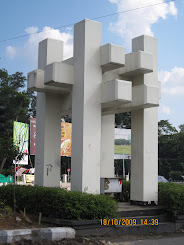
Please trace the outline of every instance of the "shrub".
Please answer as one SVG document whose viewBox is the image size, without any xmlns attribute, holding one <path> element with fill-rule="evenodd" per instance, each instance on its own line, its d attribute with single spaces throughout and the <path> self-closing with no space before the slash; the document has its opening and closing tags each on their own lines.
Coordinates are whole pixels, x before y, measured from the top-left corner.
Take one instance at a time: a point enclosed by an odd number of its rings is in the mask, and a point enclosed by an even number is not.
<svg viewBox="0 0 184 245">
<path fill-rule="evenodd" d="M 127 181 L 123 180 L 122 183 L 122 193 L 116 193 L 115 195 L 115 199 L 118 201 L 129 202 L 130 200 L 130 181 Z"/>
<path fill-rule="evenodd" d="M 8 206 L 7 207 L 3 201 L 0 201 L 0 219 L 3 218 L 4 219 L 12 215 L 13 215 L 12 209 Z"/>
<path fill-rule="evenodd" d="M 161 205 L 163 206 L 165 211 L 170 214 L 174 216 L 179 215 L 184 215 L 184 185 L 171 183 L 159 183 L 159 193 L 158 191 L 159 197 L 159 205 Z"/>
<path fill-rule="evenodd" d="M 81 220 L 88 219 L 100 219 L 102 218 L 116 215 L 117 205 L 115 201 L 111 198 L 107 196 L 89 194 L 77 192 L 68 192 L 59 188 L 40 187 L 24 186 L 15 186 L 16 200 L 16 206 L 19 210 L 23 210 L 25 208 L 28 213 L 35 214 L 42 211 L 43 216 L 58 218 L 67 219 Z M 13 201 L 14 185 L 9 185 L 0 187 L 0 200 L 5 202 L 7 206 L 8 205 L 13 208 L 14 199 Z"/>
<path fill-rule="evenodd" d="M 182 172 L 180 171 L 171 171 L 169 174 L 170 179 L 173 181 L 181 181 L 182 179 Z"/>
<path fill-rule="evenodd" d="M 131 201 L 130 200 L 130 181 L 127 181 L 123 180 L 122 183 L 122 201 L 127 202 Z"/>
</svg>

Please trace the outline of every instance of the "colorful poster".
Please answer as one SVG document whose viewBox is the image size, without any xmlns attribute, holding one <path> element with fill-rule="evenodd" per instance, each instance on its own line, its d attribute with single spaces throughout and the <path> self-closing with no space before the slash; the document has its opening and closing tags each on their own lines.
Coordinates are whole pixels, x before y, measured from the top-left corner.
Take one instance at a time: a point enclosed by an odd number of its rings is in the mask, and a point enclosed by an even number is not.
<svg viewBox="0 0 184 245">
<path fill-rule="evenodd" d="M 26 183 L 30 183 L 34 182 L 34 178 L 35 180 L 34 175 L 26 175 Z"/>
<path fill-rule="evenodd" d="M 29 131 L 29 125 L 25 123 L 18 122 L 14 122 L 13 135 L 13 139 L 14 145 L 18 147 L 19 151 L 22 153 L 24 153 L 24 157 L 17 163 L 21 165 L 28 165 L 28 149 Z"/>
<path fill-rule="evenodd" d="M 61 156 L 66 156 L 71 157 L 71 150 L 72 132 L 72 125 L 71 123 L 61 122 Z M 30 121 L 30 155 L 35 155 L 36 137 L 36 118 L 31 118 Z"/>
<path fill-rule="evenodd" d="M 72 125 L 71 123 L 61 122 L 61 156 L 66 156 L 71 157 L 71 152 L 72 130 Z"/>
<path fill-rule="evenodd" d="M 36 139 L 36 118 L 31 118 L 30 121 L 30 155 L 35 155 L 35 151 Z"/>
<path fill-rule="evenodd" d="M 104 187 L 104 192 L 107 193 L 121 193 L 122 191 L 122 181 L 121 179 L 113 178 L 105 178 Z"/>
</svg>

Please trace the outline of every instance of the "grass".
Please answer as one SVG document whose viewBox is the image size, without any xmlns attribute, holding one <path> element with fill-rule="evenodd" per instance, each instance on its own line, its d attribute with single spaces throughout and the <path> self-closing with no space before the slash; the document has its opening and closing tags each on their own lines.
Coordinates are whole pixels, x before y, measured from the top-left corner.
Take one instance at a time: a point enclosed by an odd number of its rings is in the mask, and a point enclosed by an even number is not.
<svg viewBox="0 0 184 245">
<path fill-rule="evenodd" d="M 123 147 L 124 149 L 124 154 L 126 154 L 130 155 L 131 153 L 131 145 L 115 145 L 114 152 L 116 154 L 123 154 Z"/>
</svg>

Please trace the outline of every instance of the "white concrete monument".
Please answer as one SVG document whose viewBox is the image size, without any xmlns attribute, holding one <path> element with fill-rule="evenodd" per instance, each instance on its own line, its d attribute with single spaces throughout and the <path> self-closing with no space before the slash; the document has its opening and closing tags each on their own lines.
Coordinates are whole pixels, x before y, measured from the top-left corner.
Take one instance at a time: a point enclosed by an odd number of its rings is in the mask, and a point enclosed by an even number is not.
<svg viewBox="0 0 184 245">
<path fill-rule="evenodd" d="M 71 189 L 89 193 L 100 193 L 100 178 L 114 178 L 114 128 L 115 124 L 114 115 L 118 113 L 132 111 L 132 150 L 131 173 L 131 200 L 141 202 L 157 202 L 158 198 L 158 144 L 157 140 L 158 134 L 157 118 L 160 94 L 160 85 L 157 74 L 157 40 L 153 37 L 143 35 L 132 40 L 132 53 L 126 55 L 123 47 L 110 44 L 102 45 L 102 28 L 101 23 L 89 20 L 84 20 L 74 25 L 74 54 L 72 58 L 63 61 L 63 42 L 52 39 L 43 40 L 39 45 L 38 69 L 28 74 L 28 89 L 38 92 L 37 101 L 37 127 L 35 183 L 40 186 L 60 186 L 60 157 L 61 117 L 68 114 L 72 114 L 72 149 L 71 172 Z"/>
</svg>

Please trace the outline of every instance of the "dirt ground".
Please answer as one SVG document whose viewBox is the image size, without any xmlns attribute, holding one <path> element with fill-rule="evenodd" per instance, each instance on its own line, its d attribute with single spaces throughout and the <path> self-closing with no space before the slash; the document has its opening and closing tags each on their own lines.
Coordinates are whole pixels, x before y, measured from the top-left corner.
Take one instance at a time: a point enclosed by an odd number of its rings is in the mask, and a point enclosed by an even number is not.
<svg viewBox="0 0 184 245">
<path fill-rule="evenodd" d="M 41 223 L 41 225 L 38 225 L 38 217 L 33 215 L 26 215 L 26 217 L 28 217 L 31 222 L 32 223 L 27 222 L 22 214 L 17 212 L 15 216 L 14 215 L 5 217 L 0 216 L 0 230 L 22 229 L 38 228 L 51 227 L 53 226 L 50 224 L 45 223 Z M 77 237 L 77 238 L 70 240 L 72 239 L 64 239 L 60 241 L 51 241 L 47 240 L 35 241 L 33 242 L 29 240 L 23 240 L 10 244 L 13 245 L 61 245 L 76 245 L 80 244 L 93 245 L 98 245 L 109 244 L 105 241 L 101 241 L 100 242 L 98 238 L 93 238 Z M 22 220 L 20 221 L 18 221 L 20 220 L 15 218 L 18 217 Z"/>
<path fill-rule="evenodd" d="M 24 216 L 19 213 L 16 213 L 16 215 L 8 216 L 3 216 L 5 217 L 0 216 L 0 230 L 20 229 L 38 228 L 52 226 L 44 223 L 40 225 L 38 225 L 38 217 L 31 215 L 26 216 L 30 219 L 31 223 L 27 222 L 24 217 Z M 19 221 L 19 217 L 21 219 L 21 221 Z M 16 217 L 18 217 L 17 219 L 16 221 Z"/>
<path fill-rule="evenodd" d="M 106 242 L 105 240 L 101 241 L 97 240 L 97 238 L 84 238 L 80 237 L 82 238 L 77 238 L 70 240 L 72 239 L 64 239 L 60 241 L 53 241 L 45 240 L 37 241 L 33 242 L 29 240 L 21 240 L 21 241 L 10 244 L 8 245 L 77 245 L 81 244 L 92 245 L 97 245 L 114 244 L 112 243 Z"/>
</svg>

